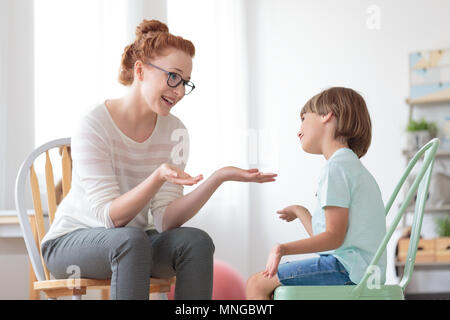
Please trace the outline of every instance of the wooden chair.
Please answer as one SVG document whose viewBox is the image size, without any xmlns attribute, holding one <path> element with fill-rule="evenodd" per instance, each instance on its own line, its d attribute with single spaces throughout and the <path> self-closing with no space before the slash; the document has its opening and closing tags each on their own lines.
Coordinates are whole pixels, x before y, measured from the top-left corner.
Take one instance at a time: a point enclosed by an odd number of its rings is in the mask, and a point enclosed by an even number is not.
<svg viewBox="0 0 450 320">
<path fill-rule="evenodd" d="M 34 167 L 34 163 L 36 158 L 45 152 L 45 175 L 48 206 L 48 217 L 50 225 L 53 221 L 57 207 L 53 169 L 49 154 L 49 150 L 62 147 L 62 197 L 65 197 L 69 191 L 71 186 L 72 171 L 71 160 L 68 148 L 71 142 L 70 138 L 64 138 L 51 141 L 37 148 L 25 159 L 20 168 L 17 176 L 15 190 L 15 196 L 16 208 L 21 228 L 36 280 L 34 283 L 34 290 L 43 291 L 49 299 L 55 299 L 62 296 L 71 296 L 75 300 L 81 299 L 81 296 L 86 294 L 87 289 L 102 289 L 102 299 L 107 299 L 109 295 L 110 280 L 73 278 L 63 279 L 50 279 L 50 274 L 44 262 L 40 249 L 42 240 L 45 234 L 44 213 L 41 201 L 38 179 Z M 169 292 L 171 287 L 175 282 L 175 277 L 167 279 L 162 279 L 150 278 L 150 293 L 164 293 Z M 25 196 L 25 186 L 29 174 L 35 215 L 31 217 L 28 216 L 26 207 Z"/>
</svg>

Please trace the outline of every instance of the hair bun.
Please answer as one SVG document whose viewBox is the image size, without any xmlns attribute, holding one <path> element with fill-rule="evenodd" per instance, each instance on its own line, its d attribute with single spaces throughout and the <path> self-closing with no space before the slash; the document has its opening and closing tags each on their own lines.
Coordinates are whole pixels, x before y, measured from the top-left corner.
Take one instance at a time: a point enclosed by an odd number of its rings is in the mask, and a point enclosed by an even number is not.
<svg viewBox="0 0 450 320">
<path fill-rule="evenodd" d="M 166 24 L 163 23 L 157 20 L 146 20 L 144 19 L 137 28 L 136 30 L 136 34 L 137 38 L 140 38 L 146 34 L 152 32 L 168 32 L 169 30 Z"/>
</svg>

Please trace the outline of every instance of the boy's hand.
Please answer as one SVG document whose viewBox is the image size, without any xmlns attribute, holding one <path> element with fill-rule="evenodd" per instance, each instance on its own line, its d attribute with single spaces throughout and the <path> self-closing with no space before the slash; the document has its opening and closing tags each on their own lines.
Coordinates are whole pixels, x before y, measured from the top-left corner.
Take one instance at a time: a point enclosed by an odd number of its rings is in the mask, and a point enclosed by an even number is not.
<svg viewBox="0 0 450 320">
<path fill-rule="evenodd" d="M 263 273 L 261 274 L 267 278 L 270 278 L 274 276 L 277 272 L 278 268 L 281 258 L 283 255 L 283 250 L 281 245 L 280 244 L 276 244 L 271 250 L 271 251 L 268 258 L 265 271 L 261 272 Z"/>
<path fill-rule="evenodd" d="M 311 214 L 309 213 L 308 209 L 302 206 L 298 205 L 292 205 L 276 212 L 279 214 L 279 218 L 284 220 L 288 222 L 290 222 L 298 218 L 303 222 L 305 218 L 311 218 Z"/>
<path fill-rule="evenodd" d="M 290 222 L 294 220 L 298 217 L 297 215 L 297 211 L 298 211 L 300 206 L 296 205 L 292 205 L 280 210 L 278 210 L 277 213 L 279 214 L 279 218 L 288 222 Z"/>
</svg>

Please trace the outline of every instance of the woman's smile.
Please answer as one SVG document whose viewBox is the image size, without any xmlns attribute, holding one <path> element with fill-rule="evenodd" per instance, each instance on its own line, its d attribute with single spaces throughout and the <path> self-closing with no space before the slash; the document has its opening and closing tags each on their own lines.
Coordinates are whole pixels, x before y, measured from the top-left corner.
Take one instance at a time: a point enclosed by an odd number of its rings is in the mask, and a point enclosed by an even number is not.
<svg viewBox="0 0 450 320">
<path fill-rule="evenodd" d="M 161 95 L 161 98 L 167 106 L 171 107 L 175 105 L 176 101 L 176 99 L 168 97 L 163 95 L 162 97 Z"/>
</svg>

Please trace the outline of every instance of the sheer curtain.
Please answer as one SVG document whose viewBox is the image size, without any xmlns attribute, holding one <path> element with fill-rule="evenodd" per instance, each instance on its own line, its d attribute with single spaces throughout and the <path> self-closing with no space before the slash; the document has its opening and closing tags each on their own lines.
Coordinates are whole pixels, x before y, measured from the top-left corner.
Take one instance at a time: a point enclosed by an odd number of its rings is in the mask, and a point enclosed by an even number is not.
<svg viewBox="0 0 450 320">
<path fill-rule="evenodd" d="M 190 151 L 186 171 L 192 175 L 203 174 L 206 178 L 220 167 L 230 165 L 249 168 L 254 157 L 251 146 L 255 133 L 248 129 L 247 63 L 243 0 L 218 0 L 214 1 L 204 0 L 189 2 L 181 0 L 168 0 L 168 23 L 170 31 L 192 41 L 196 48 L 192 78 L 196 88 L 192 94 L 185 97 L 175 108 L 173 113 L 183 121 L 189 131 L 190 141 Z M 248 277 L 249 203 L 249 183 L 225 182 L 204 207 L 187 225 L 199 227 L 208 232 L 215 242 L 216 250 L 215 257 L 228 263 L 237 269 L 244 277 Z M 196 187 L 185 187 L 186 194 Z"/>
<path fill-rule="evenodd" d="M 35 141 L 37 146 L 52 139 L 71 135 L 75 121 L 82 116 L 98 103 L 102 102 L 107 98 L 116 98 L 125 94 L 126 88 L 117 81 L 123 48 L 134 40 L 136 27 L 144 18 L 166 20 L 166 0 L 63 0 L 35 0 L 35 60 L 36 132 Z"/>
<path fill-rule="evenodd" d="M 143 0 L 34 0 L 35 36 L 35 145 L 38 146 L 53 139 L 70 136 L 78 119 L 106 99 L 117 98 L 125 94 L 126 88 L 117 81 L 123 48 L 134 40 L 136 26 L 144 19 L 166 19 L 166 0 L 154 0 L 150 2 Z M 38 175 L 43 175 L 43 156 L 37 159 L 36 171 Z M 54 167 L 56 179 L 61 176 L 61 169 L 57 162 Z M 46 200 L 42 203 L 46 207 Z"/>
<path fill-rule="evenodd" d="M 29 0 L 1 0 L 0 5 L 0 210 L 11 210 L 15 208 L 14 199 L 14 185 L 18 169 L 23 160 L 33 147 L 34 104 L 33 87 L 33 5 Z"/>
<path fill-rule="evenodd" d="M 97 103 L 108 97 L 112 98 L 120 96 L 124 91 L 123 87 L 116 81 L 122 52 L 127 43 L 127 0 L 110 1 L 100 0 L 89 1 L 69 0 L 62 1 L 56 0 L 36 0 L 35 5 L 35 63 L 36 131 L 35 140 L 36 146 L 53 139 L 65 136 L 69 136 L 77 119 L 83 115 Z"/>
<path fill-rule="evenodd" d="M 202 173 L 206 177 L 222 166 L 231 165 L 249 169 L 249 157 L 252 158 L 248 144 L 255 136 L 248 128 L 246 53 L 243 0 L 194 1 L 168 0 L 147 1 L 143 0 L 64 0 L 36 0 L 35 4 L 36 42 L 35 51 L 36 81 L 36 145 L 58 137 L 71 135 L 74 121 L 104 99 L 121 96 L 125 89 L 116 81 L 123 48 L 134 39 L 135 26 L 144 18 L 166 21 L 165 10 L 170 31 L 193 41 L 196 47 L 192 79 L 196 85 L 195 91 L 180 102 L 172 112 L 185 123 L 189 131 L 191 146 L 187 172 L 194 174 Z M 188 225 L 202 227 L 213 237 L 216 245 L 216 257 L 230 263 L 246 277 L 248 266 L 249 184 L 228 182 L 223 185 L 202 210 Z M 194 188 L 186 187 L 186 193 Z"/>
<path fill-rule="evenodd" d="M 124 88 L 117 80 L 122 51 L 134 33 L 127 35 L 128 4 L 126 0 L 109 1 L 105 0 L 34 0 L 35 34 L 35 142 L 36 147 L 51 140 L 70 136 L 78 119 L 84 115 L 92 108 L 106 99 L 120 97 L 124 92 Z M 36 172 L 39 178 L 42 202 L 45 211 L 47 206 L 45 199 L 44 170 L 45 156 L 40 156 L 35 162 Z M 60 161 L 53 161 L 56 182 L 61 178 L 61 168 Z M 53 160 L 58 157 L 57 150 L 52 150 Z"/>
<path fill-rule="evenodd" d="M 6 141 L 7 133 L 6 128 L 7 120 L 6 122 L 7 112 L 6 108 L 7 100 L 6 102 L 7 86 L 7 76 L 8 72 L 7 67 L 8 66 L 7 59 L 7 50 L 6 46 L 2 45 L 0 47 L 0 121 L 0 209 L 6 208 L 6 181 L 5 177 L 6 171 L 6 157 L 7 153 L 6 146 Z M 7 40 L 8 30 L 7 20 L 2 13 L 0 21 L 0 39 L 3 41 Z M 3 2 L 0 6 L 3 12 L 7 12 L 6 7 L 7 2 Z"/>
</svg>

